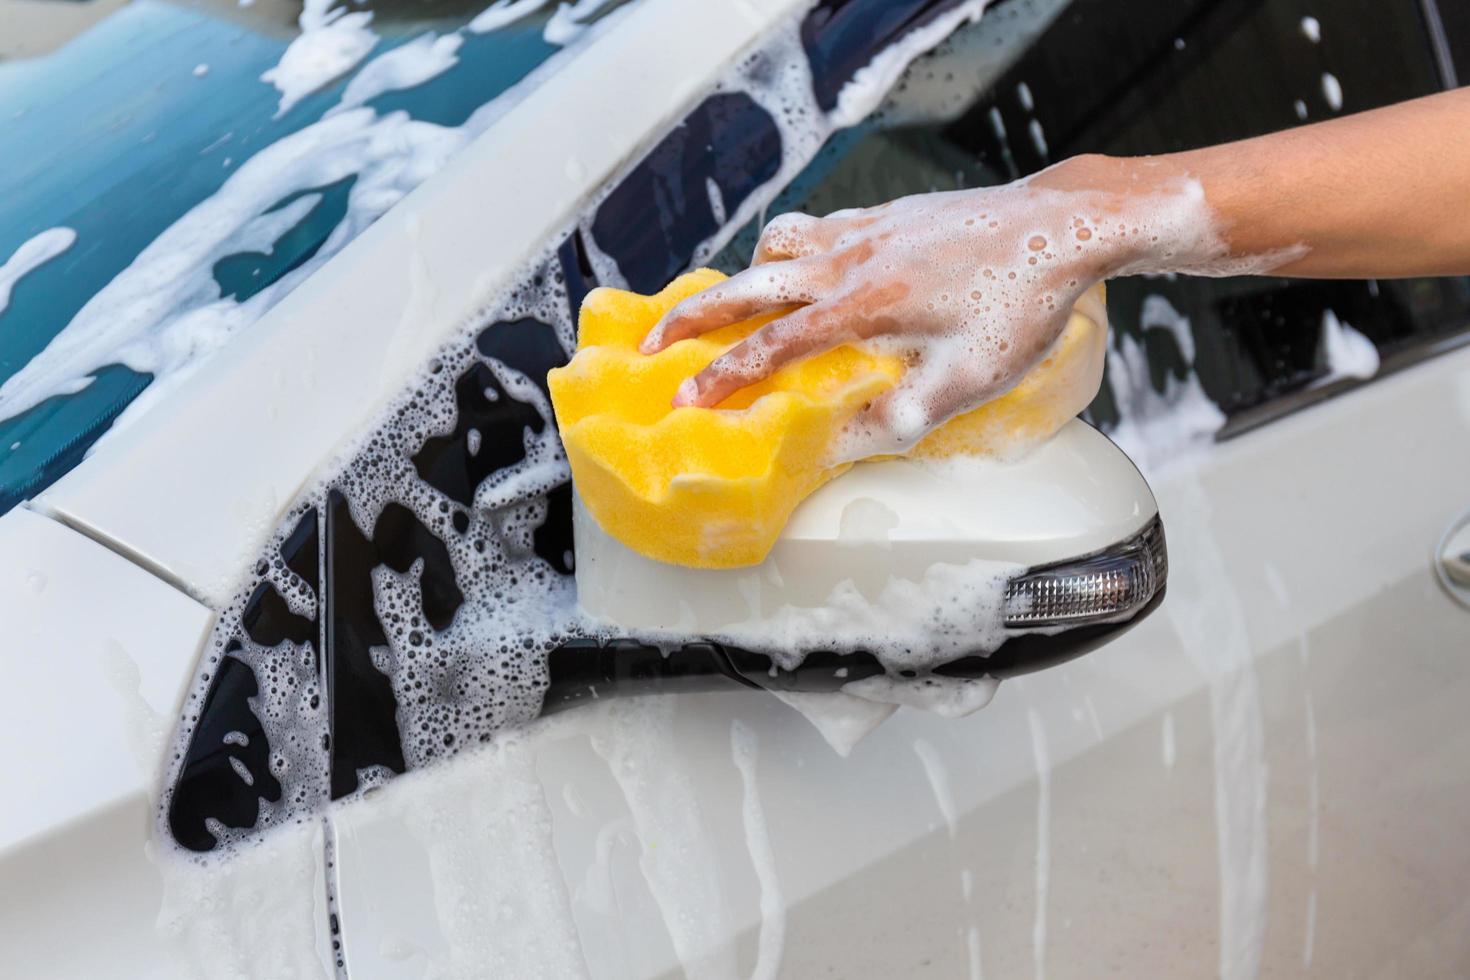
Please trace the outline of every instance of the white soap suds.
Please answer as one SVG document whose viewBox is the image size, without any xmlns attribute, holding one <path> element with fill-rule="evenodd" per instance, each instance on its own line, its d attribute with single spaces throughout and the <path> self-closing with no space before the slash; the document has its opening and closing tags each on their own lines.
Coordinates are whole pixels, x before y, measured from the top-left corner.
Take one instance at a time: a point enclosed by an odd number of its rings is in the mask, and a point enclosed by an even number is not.
<svg viewBox="0 0 1470 980">
<path fill-rule="evenodd" d="M 977 926 L 971 925 L 966 931 L 967 960 L 970 980 L 983 980 L 982 950 L 980 933 Z"/>
<path fill-rule="evenodd" d="M 786 904 L 781 892 L 769 831 L 759 796 L 756 768 L 759 756 L 759 740 L 754 730 L 737 719 L 731 722 L 731 743 L 733 760 L 740 774 L 743 792 L 742 815 L 748 851 L 759 883 L 761 923 L 758 942 L 757 961 L 750 974 L 751 980 L 777 980 L 783 955 L 786 927 Z"/>
<path fill-rule="evenodd" d="M 68 250 L 76 240 L 76 232 L 68 227 L 55 227 L 39 233 L 20 245 L 0 268 L 0 315 L 7 309 L 13 287 L 20 279 Z"/>
<path fill-rule="evenodd" d="M 952 839 L 956 837 L 958 826 L 958 812 L 953 795 L 948 769 L 935 747 L 926 739 L 916 738 L 911 745 L 921 764 L 937 807 L 943 819 L 948 835 Z"/>
<path fill-rule="evenodd" d="M 108 682 L 120 705 L 124 734 L 128 748 L 144 785 L 152 792 L 159 784 L 161 764 L 170 729 L 170 719 L 165 711 L 156 710 L 145 695 L 142 674 L 136 657 L 116 639 L 107 641 L 98 653 L 95 666 L 97 673 Z M 40 595 L 46 589 L 46 578 L 42 573 L 32 572 L 27 577 L 27 585 L 35 595 Z"/>
<path fill-rule="evenodd" d="M 562 0 L 544 28 L 543 37 L 547 43 L 557 45 L 568 45 L 577 40 L 600 12 L 611 4 L 615 0 Z"/>
<path fill-rule="evenodd" d="M 440 36 L 430 31 L 369 61 L 349 82 L 335 111 L 352 108 L 363 104 L 386 92 L 407 89 L 427 82 L 453 67 L 458 62 L 457 53 L 464 39 L 457 33 Z"/>
<path fill-rule="evenodd" d="M 1329 107 L 1335 112 L 1341 110 L 1343 105 L 1343 94 L 1341 84 L 1335 75 L 1329 72 L 1323 72 L 1321 82 L 1323 96 Z"/>
<path fill-rule="evenodd" d="M 667 697 L 605 703 L 592 735 L 592 747 L 604 758 L 625 796 L 642 846 L 639 867 L 660 910 L 682 970 L 693 980 L 723 980 L 735 977 L 732 918 L 718 865 L 707 858 L 718 851 L 685 766 L 676 756 L 677 746 L 672 727 L 675 702 Z"/>
<path fill-rule="evenodd" d="M 988 118 L 993 132 L 997 139 L 1004 143 L 1008 140 L 1007 132 L 1003 117 L 997 107 L 991 107 L 988 113 Z"/>
<path fill-rule="evenodd" d="M 826 742 L 840 757 L 847 757 L 858 743 L 872 732 L 897 710 L 897 704 L 874 701 L 848 693 L 836 692 L 824 693 L 791 692 L 773 691 L 776 697 L 801 714 L 815 727 Z"/>
<path fill-rule="evenodd" d="M 1095 740 L 1100 744 L 1104 739 L 1104 735 L 1094 701 L 1090 693 L 1084 693 L 1083 702 L 1086 714 Z"/>
<path fill-rule="evenodd" d="M 1172 335 L 1188 371 L 1183 379 L 1167 374 L 1162 394 L 1154 387 L 1145 350 L 1140 342 L 1121 332 L 1115 335 L 1115 346 L 1107 361 L 1107 379 L 1120 419 L 1107 433 L 1145 473 L 1157 473 L 1166 465 L 1194 454 L 1213 443 L 1214 435 L 1225 423 L 1225 415 L 1204 392 L 1194 368 L 1195 350 L 1189 321 L 1162 296 L 1150 295 L 1144 302 L 1140 318 L 1143 329 L 1162 329 Z"/>
<path fill-rule="evenodd" d="M 987 706 L 993 699 L 1000 682 L 993 678 L 959 678 L 930 673 L 911 678 L 891 675 L 877 675 L 843 685 L 842 691 L 871 701 L 911 707 L 951 719 L 967 716 Z"/>
<path fill-rule="evenodd" d="M 1302 958 L 1302 964 L 1304 968 L 1309 968 L 1312 963 L 1314 952 L 1318 898 L 1317 892 L 1314 887 L 1308 898 Z"/>
<path fill-rule="evenodd" d="M 1044 160 L 1049 159 L 1049 149 L 1040 120 L 1034 118 L 1028 121 L 1028 130 L 1033 146 L 1040 157 Z"/>
<path fill-rule="evenodd" d="M 1307 864 L 1312 879 L 1307 901 L 1302 960 L 1303 967 L 1310 967 L 1314 953 L 1318 892 L 1317 878 L 1320 855 L 1321 796 L 1320 787 L 1320 766 L 1318 758 L 1318 731 L 1314 700 L 1312 696 L 1309 671 L 1311 656 L 1309 637 L 1304 632 L 1299 638 L 1299 659 L 1302 671 L 1303 706 L 1308 782 Z"/>
<path fill-rule="evenodd" d="M 1317 759 L 1317 733 L 1315 713 L 1310 691 L 1305 693 L 1305 712 L 1309 766 L 1308 804 L 1309 808 L 1308 839 L 1308 865 L 1315 871 L 1319 863 L 1320 845 L 1320 789 Z"/>
<path fill-rule="evenodd" d="M 467 26 L 472 33 L 481 34 L 490 32 L 525 17 L 545 6 L 550 0 L 498 0 L 475 16 Z"/>
<path fill-rule="evenodd" d="M 367 10 L 349 10 L 345 4 L 337 6 L 338 0 L 305 0 L 298 21 L 301 32 L 284 51 L 279 63 L 262 74 L 261 80 L 275 86 L 281 94 L 276 117 L 282 116 L 303 99 L 351 71 L 377 44 L 378 36 L 368 28 L 374 14 Z"/>
<path fill-rule="evenodd" d="M 1219 956 L 1216 973 L 1224 980 L 1242 980 L 1259 976 L 1264 947 L 1269 884 L 1266 757 L 1263 708 L 1245 610 L 1230 584 L 1230 571 L 1213 526 L 1211 500 L 1196 476 L 1180 469 L 1173 474 L 1174 506 L 1169 516 L 1170 549 L 1193 557 L 1172 572 L 1163 611 L 1178 636 L 1180 648 L 1207 680 L 1213 735 L 1214 796 L 1219 884 Z"/>
<path fill-rule="evenodd" d="M 1323 311 L 1319 347 L 1325 360 L 1327 374 L 1314 383 L 1319 386 L 1345 379 L 1367 380 L 1375 376 L 1381 365 L 1381 359 L 1375 344 L 1359 331 L 1339 320 L 1334 311 L 1329 308 Z"/>
<path fill-rule="evenodd" d="M 151 841 L 144 851 L 162 881 L 163 898 L 154 929 L 179 975 L 209 980 L 246 980 L 261 977 L 326 980 L 334 975 L 317 932 L 317 912 L 324 887 L 322 868 L 323 841 L 320 821 L 313 821 L 269 834 L 222 857 L 190 858 Z"/>
<path fill-rule="evenodd" d="M 1016 91 L 1019 104 L 1024 111 L 1030 114 L 1034 109 L 1034 101 L 1032 93 L 1028 85 L 1024 81 L 1018 83 Z"/>
<path fill-rule="evenodd" d="M 910 31 L 896 42 L 883 49 L 865 66 L 857 71 L 838 93 L 836 106 L 829 116 L 836 129 L 856 125 L 868 116 L 916 57 L 932 49 L 964 24 L 979 20 L 989 0 L 965 0 L 930 21 Z"/>
<path fill-rule="evenodd" d="M 1029 706 L 1027 711 L 1037 783 L 1037 806 L 1035 872 L 1036 905 L 1033 926 L 1033 961 L 1036 980 L 1044 980 L 1050 869 L 1050 785 L 1051 767 L 1045 730 L 1039 714 Z"/>
<path fill-rule="evenodd" d="M 1317 18 L 1310 16 L 1304 16 L 1300 22 L 1300 28 L 1303 35 L 1309 42 L 1316 44 L 1320 42 L 1321 38 L 1321 30 L 1320 23 Z"/>
<path fill-rule="evenodd" d="M 589 976 L 571 907 L 571 898 L 553 844 L 552 810 L 535 768 L 537 739 L 551 726 L 543 726 L 505 734 L 451 764 L 410 773 L 387 785 L 369 799 L 349 804 L 385 815 L 407 828 L 409 837 L 425 855 L 433 890 L 433 913 L 442 942 L 427 954 L 426 976 L 469 980 L 476 977 L 585 978 Z"/>
</svg>

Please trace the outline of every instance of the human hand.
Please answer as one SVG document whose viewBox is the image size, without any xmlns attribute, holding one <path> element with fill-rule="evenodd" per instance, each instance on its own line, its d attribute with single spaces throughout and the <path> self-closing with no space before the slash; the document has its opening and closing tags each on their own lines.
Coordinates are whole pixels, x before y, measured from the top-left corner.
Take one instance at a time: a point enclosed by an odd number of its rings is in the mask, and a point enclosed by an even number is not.
<svg viewBox="0 0 1470 980">
<path fill-rule="evenodd" d="M 1091 285 L 1115 273 L 1202 263 L 1225 248 L 1215 236 L 1199 189 L 1172 179 L 1125 190 L 1101 189 L 1085 160 L 1000 187 L 912 196 L 869 209 L 841 211 L 823 218 L 788 213 L 770 222 L 760 238 L 752 268 L 677 305 L 643 340 L 645 354 L 763 312 L 787 310 L 684 383 L 673 404 L 713 407 L 735 391 L 764 379 L 791 361 L 852 342 L 903 357 L 908 367 L 900 383 L 854 419 L 837 450 L 842 460 L 906 451 L 945 420 L 1007 392 L 1046 353 L 1065 326 L 1073 306 Z"/>
</svg>

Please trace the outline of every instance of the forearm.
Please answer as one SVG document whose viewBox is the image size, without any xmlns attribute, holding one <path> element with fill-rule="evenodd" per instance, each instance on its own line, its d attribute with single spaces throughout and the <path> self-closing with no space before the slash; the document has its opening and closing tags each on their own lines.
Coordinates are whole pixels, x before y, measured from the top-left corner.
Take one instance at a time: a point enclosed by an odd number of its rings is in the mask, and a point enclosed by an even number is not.
<svg viewBox="0 0 1470 980">
<path fill-rule="evenodd" d="M 1174 193 L 1196 180 L 1208 209 L 1200 218 L 1211 223 L 1219 244 L 1221 272 L 1242 261 L 1252 270 L 1288 276 L 1343 278 L 1470 274 L 1470 88 L 1249 140 L 1164 156 L 1126 159 L 1089 156 L 1067 161 L 1034 178 L 1040 186 L 1101 191 L 1116 198 L 1119 211 L 1126 214 L 1133 201 Z M 1165 257 L 1159 243 L 1130 243 L 1114 263 L 1119 270 L 1210 272 L 1208 256 L 1188 255 L 1196 240 L 1180 254 Z"/>
</svg>

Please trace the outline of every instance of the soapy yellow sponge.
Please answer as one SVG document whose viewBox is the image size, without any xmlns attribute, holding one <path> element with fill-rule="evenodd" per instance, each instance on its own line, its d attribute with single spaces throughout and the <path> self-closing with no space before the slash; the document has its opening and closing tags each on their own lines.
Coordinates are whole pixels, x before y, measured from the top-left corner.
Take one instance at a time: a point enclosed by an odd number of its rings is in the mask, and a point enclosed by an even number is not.
<svg viewBox="0 0 1470 980">
<path fill-rule="evenodd" d="M 551 396 L 578 493 L 589 513 L 608 534 L 646 557 L 690 567 L 727 568 L 759 563 L 769 551 L 797 502 L 850 466 L 825 464 L 834 437 L 862 407 L 896 383 L 904 370 L 901 360 L 845 346 L 787 365 L 768 380 L 733 394 L 715 409 L 670 407 L 678 386 L 774 315 L 762 315 L 673 345 L 652 356 L 641 355 L 637 347 L 649 330 L 678 302 L 726 278 L 711 269 L 682 275 L 653 297 L 601 287 L 588 294 L 581 308 L 578 351 L 569 364 L 548 374 Z M 914 455 L 1016 452 L 1047 438 L 1090 402 L 1101 380 L 1107 330 L 1099 288 L 1088 317 L 1076 311 L 1051 351 L 1008 394 L 947 423 L 915 446 Z"/>
</svg>

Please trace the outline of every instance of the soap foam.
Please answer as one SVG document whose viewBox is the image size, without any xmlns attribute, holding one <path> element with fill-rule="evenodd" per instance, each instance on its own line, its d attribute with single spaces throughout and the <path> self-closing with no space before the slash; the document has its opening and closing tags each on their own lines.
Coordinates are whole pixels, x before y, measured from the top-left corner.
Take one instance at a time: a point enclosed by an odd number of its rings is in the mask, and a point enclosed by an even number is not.
<svg viewBox="0 0 1470 980">
<path fill-rule="evenodd" d="M 988 706 L 998 689 L 1000 681 L 994 677 L 961 678 L 929 673 L 913 679 L 889 674 L 877 675 L 843 685 L 842 692 L 879 703 L 908 706 L 946 718 L 964 717 Z"/>
<path fill-rule="evenodd" d="M 458 32 L 440 36 L 430 31 L 373 59 L 364 66 L 348 83 L 336 111 L 359 106 L 387 92 L 415 87 L 432 79 L 453 67 L 458 62 L 457 53 L 464 39 Z"/>
<path fill-rule="evenodd" d="M 1343 92 L 1340 82 L 1335 75 L 1329 72 L 1323 72 L 1321 80 L 1321 85 L 1323 96 L 1329 107 L 1335 112 L 1340 111 L 1343 106 Z"/>
<path fill-rule="evenodd" d="M 786 906 L 779 884 L 769 830 L 759 795 L 756 766 L 759 758 L 759 739 L 755 731 L 737 719 L 731 723 L 731 744 L 733 760 L 740 774 L 743 791 L 742 813 L 748 851 L 759 883 L 761 923 L 757 951 L 757 960 L 750 974 L 751 980 L 775 980 L 779 976 L 786 931 Z"/>
<path fill-rule="evenodd" d="M 836 128 L 845 128 L 859 124 L 876 108 L 916 57 L 931 50 L 965 24 L 979 20 L 990 0 L 964 0 L 921 26 L 912 30 L 877 54 L 867 65 L 857 71 L 838 93 L 837 103 L 829 119 Z"/>
<path fill-rule="evenodd" d="M 601 11 L 620 0 L 566 0 L 560 2 L 543 30 L 543 38 L 548 44 L 567 45 L 577 40 Z"/>
<path fill-rule="evenodd" d="M 525 17 L 545 6 L 550 0 L 498 0 L 475 16 L 467 26 L 468 30 L 476 34 L 488 33 Z"/>
<path fill-rule="evenodd" d="M 1187 458 L 1213 443 L 1215 434 L 1225 424 L 1225 415 L 1204 391 L 1193 368 L 1195 351 L 1189 320 L 1177 311 L 1163 296 L 1151 295 L 1145 301 L 1140 319 L 1142 328 L 1166 330 L 1173 338 L 1188 369 L 1183 379 L 1167 374 L 1163 393 L 1154 387 L 1143 343 L 1121 332 L 1115 335 L 1116 346 L 1107 362 L 1107 379 L 1120 420 L 1109 429 L 1109 436 L 1147 474 L 1157 474 L 1164 466 Z"/>
<path fill-rule="evenodd" d="M 264 977 L 292 980 L 326 980 L 334 975 L 324 947 L 319 897 L 323 892 L 321 857 L 323 850 L 321 821 L 311 821 L 264 837 L 232 852 L 228 859 L 186 857 L 150 842 L 144 852 L 162 880 L 163 898 L 154 929 L 179 976 L 213 980 L 247 980 Z"/>
<path fill-rule="evenodd" d="M 1345 379 L 1367 380 L 1375 376 L 1381 365 L 1381 359 L 1375 344 L 1363 334 L 1339 319 L 1333 310 L 1327 308 L 1323 313 L 1319 346 L 1326 363 L 1327 375 L 1314 383 L 1319 386 Z"/>
<path fill-rule="evenodd" d="M 20 245 L 0 268 L 0 315 L 8 306 L 13 287 L 22 278 L 66 251 L 75 243 L 76 231 L 67 227 L 55 227 L 39 233 Z"/>
<path fill-rule="evenodd" d="M 879 692 L 879 699 L 869 699 L 853 693 L 836 692 L 826 693 L 787 692 L 776 691 L 771 692 L 780 700 L 797 711 L 810 722 L 833 750 L 841 757 L 847 757 L 859 742 L 872 732 L 897 710 L 899 704 L 881 698 L 889 692 L 886 688 Z"/>
<path fill-rule="evenodd" d="M 279 63 L 262 74 L 261 80 L 275 86 L 281 94 L 276 117 L 283 116 L 302 99 L 351 71 L 377 44 L 378 36 L 368 28 L 374 14 L 366 10 L 349 11 L 346 6 L 336 6 L 338 0 L 305 0 L 298 21 L 301 32 L 284 51 Z"/>
<path fill-rule="evenodd" d="M 947 768 L 935 747 L 927 739 L 919 738 L 912 743 L 913 750 L 920 762 L 935 799 L 935 803 L 944 821 L 948 835 L 952 840 L 956 836 L 958 827 L 957 818 L 959 812 L 955 802 Z"/>
</svg>

